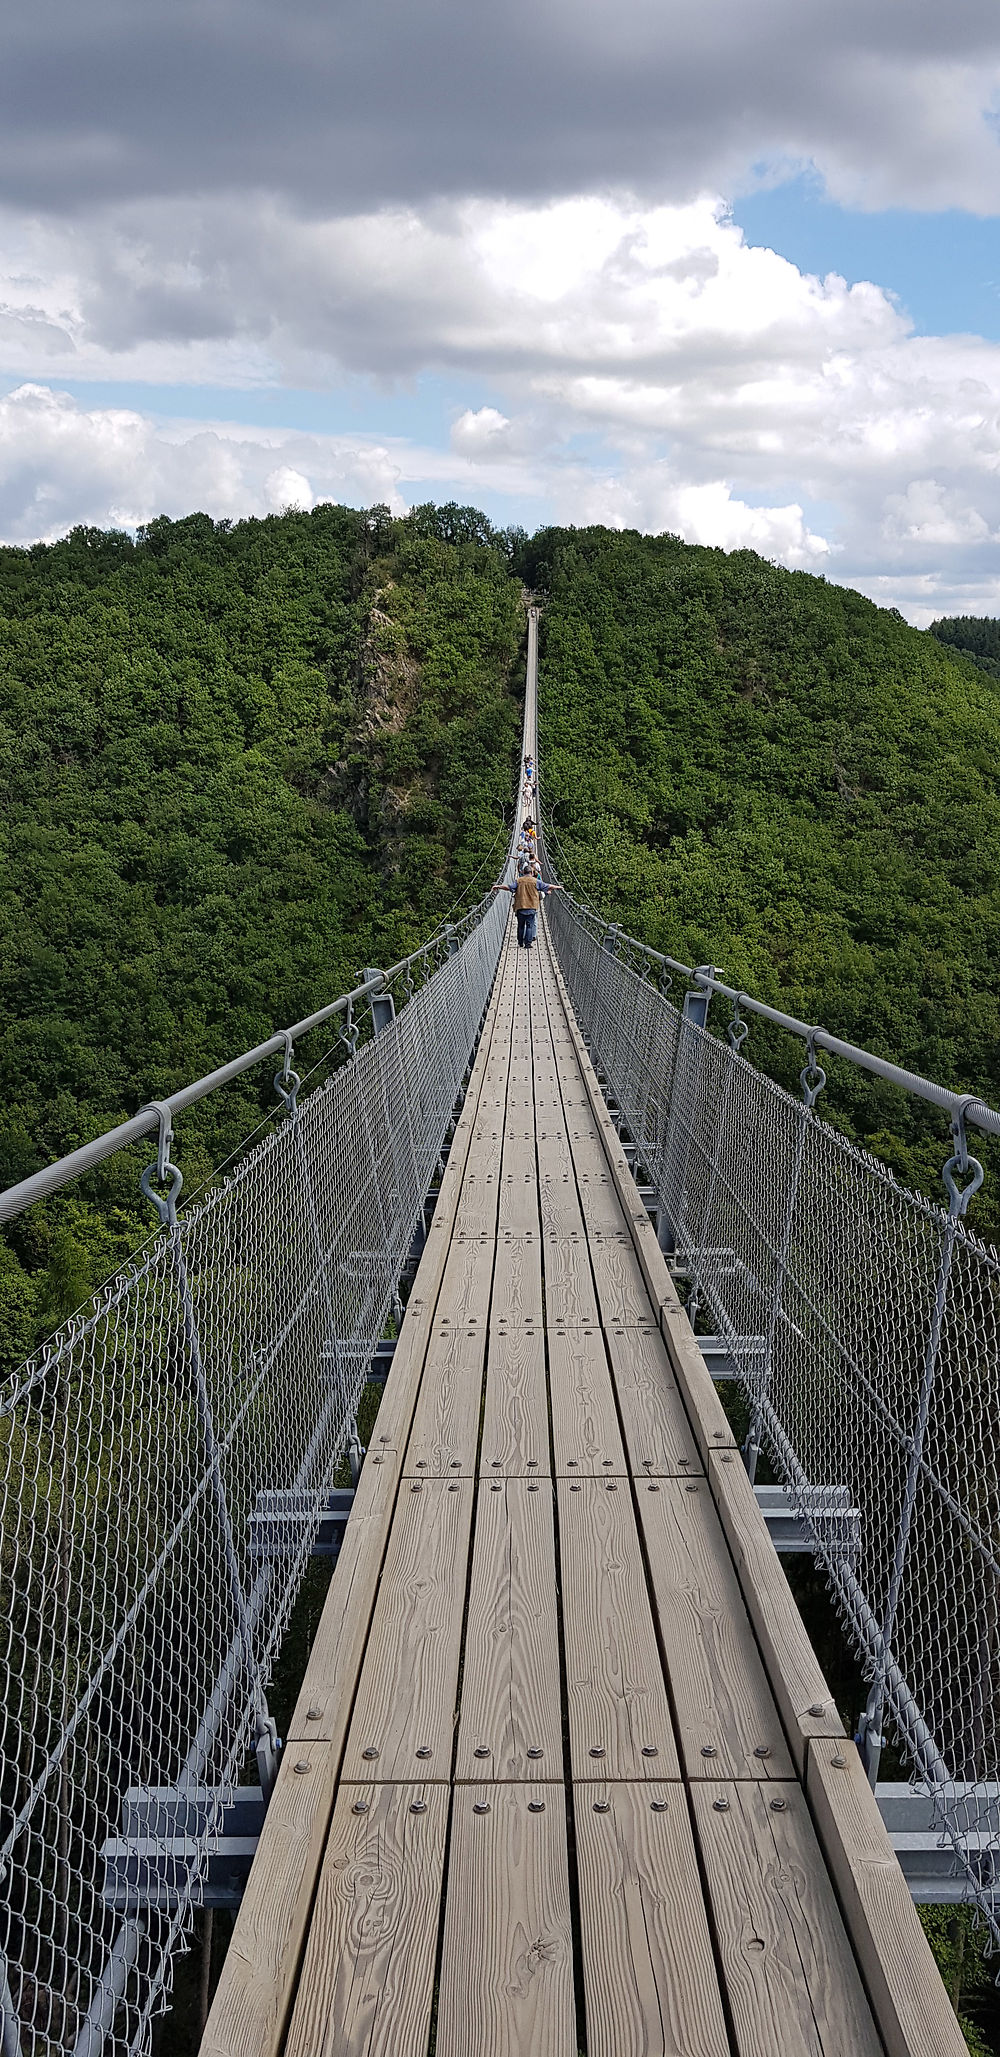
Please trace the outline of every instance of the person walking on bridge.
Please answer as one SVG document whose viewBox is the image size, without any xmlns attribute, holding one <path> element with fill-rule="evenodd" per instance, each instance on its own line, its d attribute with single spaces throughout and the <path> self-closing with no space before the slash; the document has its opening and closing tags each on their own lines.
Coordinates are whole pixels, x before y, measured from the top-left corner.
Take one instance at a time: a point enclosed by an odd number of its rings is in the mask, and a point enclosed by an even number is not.
<svg viewBox="0 0 1000 2057">
<path fill-rule="evenodd" d="M 535 939 L 537 916 L 541 897 L 561 888 L 558 882 L 543 882 L 539 876 L 535 876 L 530 866 L 525 864 L 515 882 L 509 885 L 501 882 L 493 887 L 493 891 L 510 891 L 514 897 L 514 909 L 517 921 L 517 939 L 519 947 L 530 948 Z"/>
</svg>

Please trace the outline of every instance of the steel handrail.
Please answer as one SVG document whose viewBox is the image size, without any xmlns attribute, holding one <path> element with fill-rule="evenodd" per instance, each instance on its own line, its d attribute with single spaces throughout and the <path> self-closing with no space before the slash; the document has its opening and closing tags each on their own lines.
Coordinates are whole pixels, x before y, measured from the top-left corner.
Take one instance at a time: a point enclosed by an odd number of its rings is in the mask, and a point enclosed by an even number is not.
<svg viewBox="0 0 1000 2057">
<path fill-rule="evenodd" d="M 612 932 L 620 941 L 655 964 L 680 975 L 709 994 L 725 998 L 741 1011 L 757 1016 L 801 1039 L 812 1050 L 835 1056 L 946 1111 L 953 1119 L 970 1121 L 984 1133 L 1000 1136 L 1000 1113 L 977 1095 L 956 1092 L 832 1034 L 819 1025 L 813 1025 L 760 1001 L 742 989 L 724 983 L 707 966 L 691 967 L 635 938 L 566 891 L 565 897 L 580 916 L 595 924 L 607 935 Z"/>
<path fill-rule="evenodd" d="M 368 979 L 357 987 L 204 1076 L 183 1087 L 40 1170 L 0 1192 L 0 1223 L 14 1218 L 38 1200 L 58 1190 L 143 1137 L 161 1129 L 161 1109 L 174 1117 L 269 1059 L 280 1055 L 287 1060 L 294 1045 L 311 1031 L 376 996 L 442 942 L 449 933 L 469 924 L 486 904 L 485 899 L 456 923 L 448 925 L 388 970 Z"/>
</svg>

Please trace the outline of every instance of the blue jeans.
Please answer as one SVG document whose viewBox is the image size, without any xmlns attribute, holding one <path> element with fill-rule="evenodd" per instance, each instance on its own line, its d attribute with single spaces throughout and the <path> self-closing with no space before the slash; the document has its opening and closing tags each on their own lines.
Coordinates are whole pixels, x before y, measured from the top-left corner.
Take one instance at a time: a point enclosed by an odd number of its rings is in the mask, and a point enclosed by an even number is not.
<svg viewBox="0 0 1000 2057">
<path fill-rule="evenodd" d="M 530 947 L 535 939 L 536 929 L 536 910 L 530 909 L 516 910 L 517 932 L 518 946 Z"/>
</svg>

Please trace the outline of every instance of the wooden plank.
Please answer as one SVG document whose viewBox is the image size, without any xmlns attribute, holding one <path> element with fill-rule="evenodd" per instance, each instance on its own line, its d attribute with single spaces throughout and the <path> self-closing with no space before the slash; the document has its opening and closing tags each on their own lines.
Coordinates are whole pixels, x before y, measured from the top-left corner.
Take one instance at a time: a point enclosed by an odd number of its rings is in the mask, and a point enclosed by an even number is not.
<svg viewBox="0 0 1000 2057">
<path fill-rule="evenodd" d="M 659 1308 L 660 1327 L 671 1365 L 704 1462 L 712 1450 L 737 1450 L 736 1439 L 686 1314 L 678 1299 L 661 1254 L 657 1252 L 662 1272 L 661 1293 Z M 654 1262 L 649 1251 L 650 1266 Z"/>
<path fill-rule="evenodd" d="M 494 1234 L 467 1233 L 460 1225 L 461 1215 L 448 1253 L 436 1315 L 437 1323 L 459 1329 L 485 1327 L 489 1311 L 495 1255 Z"/>
<path fill-rule="evenodd" d="M 536 1234 L 516 1236 L 506 1230 L 498 1235 L 490 1317 L 491 1328 L 495 1330 L 532 1328 L 541 1330 L 543 1318 L 541 1254 L 540 1237 Z"/>
<path fill-rule="evenodd" d="M 583 1222 L 570 1155 L 567 1150 L 564 1160 L 547 1159 L 539 1180 L 539 1211 L 543 1233 L 567 1236 L 582 1232 Z"/>
<path fill-rule="evenodd" d="M 487 1331 L 484 1323 L 477 1328 L 461 1329 L 436 1324 L 430 1341 L 404 1464 L 404 1476 L 442 1477 L 474 1473 L 482 1400 Z"/>
<path fill-rule="evenodd" d="M 374 1603 L 400 1473 L 446 1265 L 476 1113 L 497 1029 L 501 980 L 497 980 L 464 1108 L 459 1120 L 429 1234 L 421 1257 L 378 1414 L 369 1458 L 365 1464 L 290 1726 L 288 1739 L 342 1743 Z"/>
<path fill-rule="evenodd" d="M 293 1980 L 312 1901 L 314 1882 L 325 1845 L 336 1777 L 337 1752 L 329 1743 L 289 1743 L 280 1759 L 277 1779 L 200 2049 L 200 2057 L 265 2057 L 280 2048 L 293 1992 Z M 309 1765 L 305 1773 L 296 1770 L 299 1764 Z"/>
<path fill-rule="evenodd" d="M 546 1234 L 583 1237 L 584 1229 L 572 1157 L 559 1092 L 559 1081 L 553 1069 L 553 1092 L 546 1096 L 549 1103 L 544 1110 L 539 1108 L 537 1118 L 537 1143 L 540 1217 Z"/>
<path fill-rule="evenodd" d="M 508 1029 L 505 1041 L 500 1031 L 494 1042 L 494 1055 L 485 1084 L 477 1121 L 471 1141 L 463 1184 L 459 1218 L 460 1225 L 467 1236 L 478 1234 L 491 1237 L 495 1234 L 499 1195 L 499 1174 L 509 1090 L 510 1046 Z"/>
<path fill-rule="evenodd" d="M 420 1777 L 446 1779 L 450 1776 L 459 1658 L 473 1500 L 473 1481 L 463 1478 L 451 1481 L 403 1482 L 372 1622 L 344 1757 L 343 1778 L 354 1780 L 408 1781 Z"/>
<path fill-rule="evenodd" d="M 679 1784 L 616 1784 L 582 1788 L 576 1793 L 575 1822 L 588 2057 L 728 2057 L 730 2051 L 684 1789 Z"/>
<path fill-rule="evenodd" d="M 519 1478 L 483 1483 L 479 1495 L 470 1585 L 455 1776 L 457 1780 L 551 1780 L 562 1775 L 562 1735 L 552 1496 L 551 1483 Z"/>
<path fill-rule="evenodd" d="M 645 1780 L 680 1776 L 670 1712 L 648 1594 L 631 1493 L 624 1480 L 557 1481 L 563 1621 L 571 1763 L 574 1780 L 606 1779 Z"/>
<path fill-rule="evenodd" d="M 550 1470 L 548 1412 L 545 1372 L 545 1345 L 543 1333 L 513 1329 L 505 1334 L 490 1334 L 486 1370 L 486 1396 L 479 1471 L 487 1476 L 547 1475 Z"/>
<path fill-rule="evenodd" d="M 343 1787 L 336 1803 L 286 2048 L 286 2057 L 396 2057 L 400 2051 L 424 2051 L 429 2034 L 449 1798 L 447 1787 L 431 1785 Z"/>
<path fill-rule="evenodd" d="M 639 1485 L 637 1498 L 662 1646 L 665 1651 L 681 1756 L 689 1779 L 728 1778 L 762 1781 L 785 1780 L 793 1775 L 792 1760 L 717 1515 L 705 1481 L 666 1479 Z"/>
<path fill-rule="evenodd" d="M 736 1448 L 733 1432 L 680 1302 L 664 1256 L 629 1169 L 568 1000 L 562 976 L 553 959 L 551 974 L 574 1053 L 578 1074 L 590 1104 L 592 1122 L 601 1142 L 605 1168 L 602 1174 L 595 1158 L 593 1172 L 581 1174 L 581 1187 L 612 1186 L 633 1243 L 652 1307 L 659 1310 L 660 1325 L 686 1410 L 703 1458 L 710 1448 Z M 588 1219 L 599 1229 L 598 1215 L 592 1206 Z"/>
<path fill-rule="evenodd" d="M 630 1326 L 648 1324 L 654 1313 L 640 1265 L 628 1233 L 608 1234 L 596 1233 L 588 1222 L 591 1256 L 602 1321 L 605 1326 Z"/>
<path fill-rule="evenodd" d="M 572 1942 L 563 1789 L 559 1786 L 485 1786 L 455 1788 L 437 2022 L 436 2057 L 514 2057 L 578 2057 L 573 1985 Z"/>
<path fill-rule="evenodd" d="M 620 1202 L 613 1182 L 604 1161 L 597 1158 L 596 1152 L 588 1154 L 585 1163 L 578 1161 L 574 1146 L 574 1159 L 583 1215 L 589 1233 L 611 1235 L 620 1231 L 622 1226 Z"/>
<path fill-rule="evenodd" d="M 709 1483 L 770 1682 L 791 1746 L 800 1778 L 804 1773 L 810 1737 L 842 1738 L 845 1733 L 834 1700 L 813 1649 L 740 1458 L 736 1453 L 711 1451 L 708 1464 Z"/>
<path fill-rule="evenodd" d="M 889 2057 L 966 2057 L 967 2047 L 853 1742 L 816 1738 L 808 1746 L 807 1791 L 818 1835 Z"/>
<path fill-rule="evenodd" d="M 536 1141 L 539 1158 L 542 1162 L 550 1156 L 563 1163 L 572 1158 L 568 1135 L 562 1114 L 560 1109 L 549 1119 L 538 1124 Z"/>
<path fill-rule="evenodd" d="M 500 1183 L 498 1228 L 500 1232 L 510 1231 L 516 1234 L 532 1233 L 537 1236 L 540 1228 L 539 1213 L 538 1184 L 533 1156 L 530 1162 L 525 1161 L 521 1166 L 503 1170 Z"/>
<path fill-rule="evenodd" d="M 691 1800 L 736 2048 L 739 2057 L 885 2057 L 801 1790 L 793 1783 L 777 1789 L 734 1783 L 693 1785 Z"/>
<path fill-rule="evenodd" d="M 547 1231 L 543 1243 L 545 1313 L 547 1327 L 554 1329 L 596 1328 L 601 1324 L 586 1237 L 582 1227 L 567 1236 Z"/>
<path fill-rule="evenodd" d="M 649 1322 L 625 1328 L 609 1327 L 605 1333 L 613 1379 L 631 1470 L 645 1476 L 696 1475 L 701 1471 L 701 1459 L 658 1328 Z"/>
<path fill-rule="evenodd" d="M 548 1337 L 553 1440 L 556 1472 L 572 1477 L 626 1475 L 627 1468 L 602 1333 L 597 1328 L 550 1333 Z"/>
<path fill-rule="evenodd" d="M 485 1239 L 493 1239 L 496 1228 L 499 1188 L 497 1165 L 499 1154 L 499 1143 L 494 1145 L 491 1138 L 490 1147 L 498 1154 L 487 1164 L 479 1152 L 477 1163 L 468 1169 L 463 1185 L 460 1218 L 463 1235 L 467 1241 L 479 1236 Z"/>
<path fill-rule="evenodd" d="M 553 1125 L 564 1105 L 563 1097 L 560 1092 L 554 1066 L 550 1060 L 543 1069 L 540 1061 L 537 1066 L 535 1076 L 535 1096 L 536 1122 L 544 1115 L 547 1119 L 548 1125 Z"/>
</svg>

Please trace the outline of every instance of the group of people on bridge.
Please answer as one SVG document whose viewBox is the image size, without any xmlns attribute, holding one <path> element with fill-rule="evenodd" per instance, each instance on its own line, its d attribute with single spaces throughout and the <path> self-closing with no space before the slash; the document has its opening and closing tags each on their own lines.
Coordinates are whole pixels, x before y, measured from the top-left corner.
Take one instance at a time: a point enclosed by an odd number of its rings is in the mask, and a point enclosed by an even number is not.
<svg viewBox="0 0 1000 2057">
<path fill-rule="evenodd" d="M 518 946 L 529 950 L 536 938 L 537 916 L 542 896 L 559 889 L 558 882 L 542 882 L 540 862 L 537 855 L 537 822 L 532 810 L 536 800 L 537 790 L 534 760 L 530 753 L 524 757 L 523 804 L 526 810 L 519 833 L 517 848 L 517 875 L 513 883 L 498 882 L 493 891 L 510 891 L 514 897 Z"/>
</svg>

